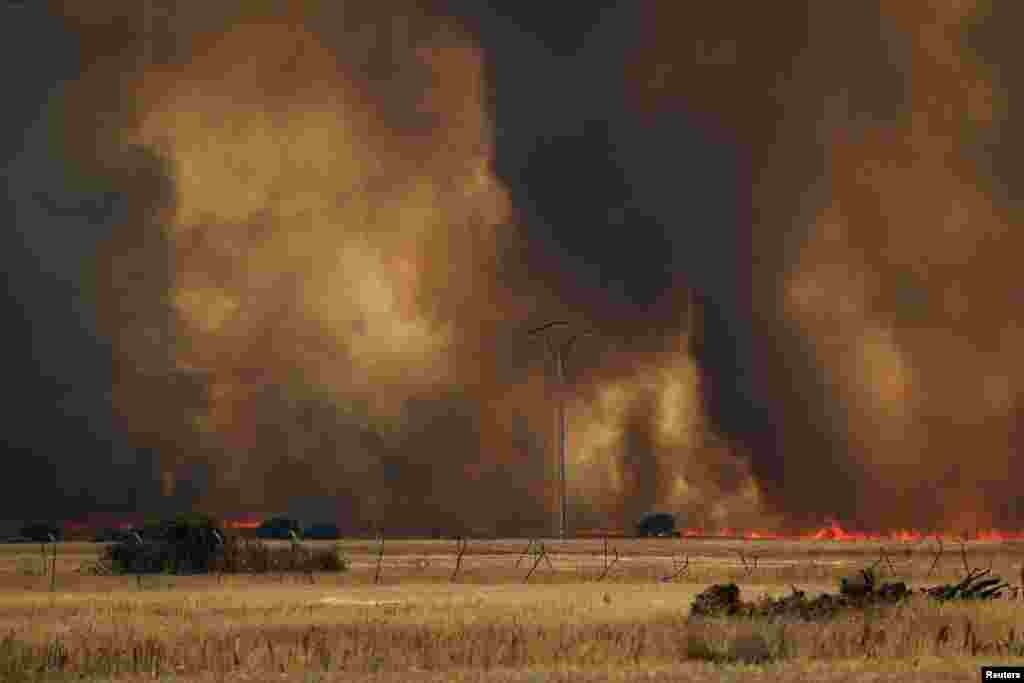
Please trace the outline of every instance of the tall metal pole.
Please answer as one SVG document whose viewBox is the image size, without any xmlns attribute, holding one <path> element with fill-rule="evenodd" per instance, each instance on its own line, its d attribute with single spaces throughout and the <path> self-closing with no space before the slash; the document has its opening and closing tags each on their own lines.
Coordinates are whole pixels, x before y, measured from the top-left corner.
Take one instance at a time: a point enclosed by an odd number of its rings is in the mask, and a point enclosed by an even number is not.
<svg viewBox="0 0 1024 683">
<path fill-rule="evenodd" d="M 567 448 L 566 396 L 568 389 L 567 360 L 574 343 L 581 337 L 594 334 L 588 330 L 573 335 L 560 346 L 556 346 L 550 337 L 543 337 L 549 354 L 554 362 L 556 371 L 557 387 L 559 434 L 559 538 L 564 540 L 568 532 L 567 515 L 567 475 L 566 470 Z M 562 321 L 555 321 L 529 331 L 530 336 L 539 336 L 555 327 L 567 327 L 569 323 Z"/>
</svg>

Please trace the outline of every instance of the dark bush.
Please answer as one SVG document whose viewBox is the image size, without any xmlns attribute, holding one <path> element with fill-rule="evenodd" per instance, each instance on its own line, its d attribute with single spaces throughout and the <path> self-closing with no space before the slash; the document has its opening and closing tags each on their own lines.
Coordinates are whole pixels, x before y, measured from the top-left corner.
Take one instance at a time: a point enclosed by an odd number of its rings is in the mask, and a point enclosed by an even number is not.
<svg viewBox="0 0 1024 683">
<path fill-rule="evenodd" d="M 171 520 L 152 521 L 108 547 L 104 550 L 104 559 L 111 567 L 113 571 L 131 573 L 174 573 L 178 574 L 203 573 L 210 571 L 216 557 L 223 552 L 224 533 L 217 521 L 205 515 L 190 514 L 179 516 Z"/>
<path fill-rule="evenodd" d="M 348 562 L 339 556 L 336 548 L 308 548 L 296 542 L 285 546 L 271 547 L 259 540 L 253 541 L 235 535 L 227 536 L 215 520 L 199 515 L 184 515 L 171 520 L 147 523 L 138 535 L 133 533 L 104 549 L 103 566 L 115 573 L 201 573 L 214 572 L 237 573 L 292 572 L 334 572 L 348 570 Z"/>
<path fill-rule="evenodd" d="M 19 536 L 35 542 L 51 542 L 51 536 L 58 541 L 62 539 L 62 529 L 56 524 L 44 522 L 36 522 L 23 525 L 19 532 Z"/>
<path fill-rule="evenodd" d="M 636 528 L 637 536 L 642 537 L 667 537 L 676 536 L 675 527 L 675 520 L 674 516 L 668 513 L 648 513 L 637 523 Z"/>
<path fill-rule="evenodd" d="M 330 523 L 320 523 L 312 525 L 305 530 L 302 535 L 305 538 L 311 540 L 338 540 L 341 536 L 340 529 L 336 524 Z"/>
<path fill-rule="evenodd" d="M 266 539 L 288 540 L 292 538 L 292 532 L 301 539 L 302 531 L 298 522 L 293 519 L 281 517 L 276 517 L 265 520 L 257 529 L 256 534 L 257 538 Z"/>
</svg>

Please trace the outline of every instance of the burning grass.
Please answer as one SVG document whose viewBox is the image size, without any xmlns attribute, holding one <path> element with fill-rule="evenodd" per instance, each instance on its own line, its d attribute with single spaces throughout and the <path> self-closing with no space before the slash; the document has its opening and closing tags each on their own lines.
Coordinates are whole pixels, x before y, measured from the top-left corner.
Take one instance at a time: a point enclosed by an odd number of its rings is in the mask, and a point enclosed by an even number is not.
<svg viewBox="0 0 1024 683">
<path fill-rule="evenodd" d="M 740 545 L 682 540 L 613 542 L 619 561 L 598 581 L 607 566 L 603 542 L 545 542 L 550 565 L 541 561 L 528 582 L 523 579 L 534 563 L 529 555 L 515 567 L 527 543 L 519 541 L 453 543 L 385 541 L 382 556 L 377 542 L 343 542 L 342 553 L 353 560 L 350 573 L 318 573 L 315 585 L 296 575 L 175 576 L 165 591 L 137 585 L 131 577 L 82 575 L 65 570 L 82 557 L 69 552 L 53 594 L 44 579 L 16 574 L 17 554 L 6 548 L 0 569 L 0 680 L 30 680 L 40 669 L 56 676 L 135 679 L 196 680 L 352 680 L 370 675 L 381 681 L 456 680 L 529 681 L 552 680 L 633 680 L 634 672 L 653 671 L 653 680 L 719 680 L 733 671 L 773 680 L 857 680 L 868 673 L 912 680 L 943 680 L 942 676 L 959 670 L 961 680 L 975 680 L 980 663 L 1024 663 L 1021 601 L 942 603 L 919 593 L 887 610 L 846 610 L 827 622 L 764 621 L 732 618 L 692 624 L 688 609 L 708 577 L 735 573 L 746 594 L 790 595 L 792 583 L 774 580 L 780 563 L 789 558 L 792 567 L 808 567 L 810 550 L 820 567 L 809 573 L 817 581 L 800 582 L 802 591 L 834 590 L 840 577 L 879 553 L 877 548 L 775 543 Z M 1018 548 L 975 546 L 968 549 L 972 564 L 1019 567 L 1024 555 Z M 964 574 L 959 557 L 952 554 L 932 570 L 931 583 L 953 582 Z M 926 576 L 934 557 L 923 550 L 920 555 L 891 564 Z M 675 573 L 672 558 L 687 555 L 690 565 L 670 581 L 657 580 Z M 374 584 L 378 556 L 382 558 L 379 584 Z M 461 570 L 452 578 L 461 551 Z"/>
</svg>

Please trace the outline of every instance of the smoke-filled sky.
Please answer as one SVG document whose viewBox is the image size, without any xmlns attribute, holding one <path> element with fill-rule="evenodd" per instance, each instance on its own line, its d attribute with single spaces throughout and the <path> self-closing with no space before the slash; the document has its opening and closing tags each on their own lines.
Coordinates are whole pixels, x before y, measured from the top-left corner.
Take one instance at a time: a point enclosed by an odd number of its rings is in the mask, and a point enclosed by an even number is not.
<svg viewBox="0 0 1024 683">
<path fill-rule="evenodd" d="M 944 0 L 892 2 L 609 1 L 559 13 L 516 2 L 314 1 L 70 0 L 3 8 L 0 27 L 7 65 L 2 145 L 9 211 L 3 238 L 7 476 L 0 502 L 0 519 L 157 514 L 194 507 L 232 518 L 285 512 L 359 531 L 527 534 L 551 531 L 557 505 L 557 399 L 567 404 L 570 521 L 574 528 L 621 528 L 652 508 L 676 512 L 685 526 L 799 531 L 832 521 L 867 530 L 1017 528 L 1024 523 L 1019 392 L 1024 386 L 1017 272 L 1020 173 L 1013 93 L 1024 90 L 1012 28 L 1020 23 L 1018 3 Z M 564 394 L 528 328 L 555 319 L 595 332 L 575 345 Z"/>
</svg>

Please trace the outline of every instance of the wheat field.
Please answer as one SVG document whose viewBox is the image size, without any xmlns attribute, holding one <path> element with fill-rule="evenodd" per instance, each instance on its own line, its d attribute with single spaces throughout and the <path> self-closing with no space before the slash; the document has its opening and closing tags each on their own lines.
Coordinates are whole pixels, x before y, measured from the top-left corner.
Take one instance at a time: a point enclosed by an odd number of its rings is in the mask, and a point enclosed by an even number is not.
<svg viewBox="0 0 1024 683">
<path fill-rule="evenodd" d="M 905 606 L 881 611 L 855 611 L 825 623 L 719 620 L 689 623 L 690 601 L 711 583 L 737 582 L 745 599 L 785 595 L 795 587 L 809 594 L 835 590 L 839 578 L 872 564 L 883 580 L 904 580 L 915 588 L 958 580 L 967 566 L 989 568 L 1013 584 L 1021 584 L 1024 542 L 945 544 L 940 555 L 934 542 L 881 544 L 828 541 L 742 541 L 679 539 L 543 540 L 543 552 L 523 540 L 471 540 L 463 548 L 453 541 L 384 540 L 340 542 L 336 550 L 351 563 L 347 573 L 314 575 L 96 576 L 83 572 L 102 550 L 90 542 L 57 544 L 56 576 L 45 573 L 39 545 L 0 545 L 0 680 L 329 681 L 775 681 L 976 680 L 982 664 L 1024 664 L 1024 602 L 1012 599 L 941 605 L 918 595 Z"/>
</svg>

